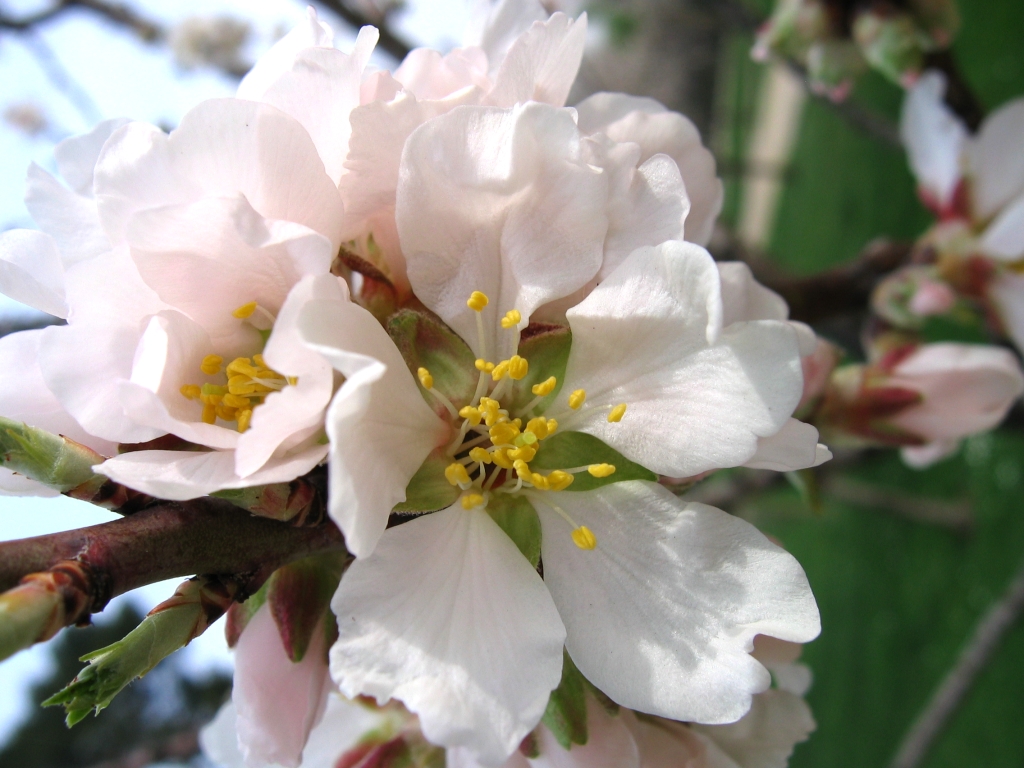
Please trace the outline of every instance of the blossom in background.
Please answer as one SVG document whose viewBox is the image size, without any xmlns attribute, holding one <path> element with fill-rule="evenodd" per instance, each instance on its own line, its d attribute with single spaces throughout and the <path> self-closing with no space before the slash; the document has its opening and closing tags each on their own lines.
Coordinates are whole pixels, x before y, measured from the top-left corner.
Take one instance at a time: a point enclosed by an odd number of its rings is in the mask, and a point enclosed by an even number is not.
<svg viewBox="0 0 1024 768">
<path fill-rule="evenodd" d="M 830 440 L 863 445 L 902 446 L 903 459 L 913 466 L 926 466 L 954 452 L 962 438 L 991 429 L 1000 423 L 1012 405 L 1024 392 L 1024 374 L 1016 357 L 1009 350 L 981 345 L 935 343 L 920 345 L 903 345 L 887 353 L 873 364 L 842 366 L 834 372 L 816 421 Z"/>
</svg>

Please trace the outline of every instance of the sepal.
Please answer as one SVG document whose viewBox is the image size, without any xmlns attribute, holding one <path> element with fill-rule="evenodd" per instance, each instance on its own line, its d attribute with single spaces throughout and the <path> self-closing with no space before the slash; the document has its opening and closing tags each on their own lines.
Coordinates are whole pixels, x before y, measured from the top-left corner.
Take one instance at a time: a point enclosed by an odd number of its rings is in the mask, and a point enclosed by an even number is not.
<svg viewBox="0 0 1024 768">
<path fill-rule="evenodd" d="M 478 381 L 474 354 L 464 340 L 435 315 L 415 309 L 402 309 L 391 317 L 387 325 L 387 331 L 398 348 L 415 378 L 420 367 L 430 371 L 436 389 L 447 397 L 458 407 L 471 403 Z M 437 404 L 432 398 L 426 398 L 433 408 Z"/>
<path fill-rule="evenodd" d="M 330 600 L 336 590 L 343 571 L 349 559 L 345 556 L 332 553 L 309 557 L 278 569 L 270 578 L 267 586 L 266 601 L 279 631 L 286 652 L 291 660 L 296 663 L 302 660 L 320 622 L 329 609 Z"/>
<path fill-rule="evenodd" d="M 445 509 L 455 503 L 460 494 L 459 488 L 450 484 L 445 477 L 445 468 L 451 463 L 451 459 L 445 455 L 443 448 L 437 448 L 430 454 L 410 481 L 406 489 L 406 500 L 395 506 L 392 511 L 401 514 L 414 514 Z"/>
<path fill-rule="evenodd" d="M 543 442 L 542 448 L 531 463 L 533 470 L 556 470 L 598 464 L 609 464 L 615 467 L 615 472 L 605 477 L 595 477 L 585 471 L 574 474 L 575 480 L 566 490 L 571 492 L 592 490 L 612 483 L 635 480 L 657 481 L 657 474 L 629 460 L 599 439 L 586 433 L 568 431 L 557 433 Z"/>
<path fill-rule="evenodd" d="M 503 494 L 492 497 L 487 507 L 488 514 L 509 537 L 534 568 L 538 566 L 541 554 L 541 522 L 535 510 L 528 500 L 519 495 L 513 496 Z"/>
<path fill-rule="evenodd" d="M 588 739 L 586 693 L 587 688 L 584 678 L 571 659 L 567 651 L 563 651 L 563 664 L 561 681 L 558 686 L 552 693 L 541 722 L 550 730 L 560 745 L 567 750 L 574 744 L 583 745 L 587 743 Z"/>
</svg>

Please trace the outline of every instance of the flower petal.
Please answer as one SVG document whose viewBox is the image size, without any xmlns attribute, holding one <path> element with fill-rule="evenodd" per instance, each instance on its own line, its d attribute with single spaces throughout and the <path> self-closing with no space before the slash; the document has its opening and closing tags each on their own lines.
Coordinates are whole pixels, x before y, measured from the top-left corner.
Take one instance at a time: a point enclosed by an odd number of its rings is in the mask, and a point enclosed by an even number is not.
<svg viewBox="0 0 1024 768">
<path fill-rule="evenodd" d="M 786 423 L 781 430 L 773 435 L 759 438 L 756 454 L 743 465 L 750 468 L 787 472 L 818 466 L 832 458 L 831 452 L 823 445 L 818 442 L 818 431 L 815 427 L 791 418 Z"/>
<path fill-rule="evenodd" d="M 432 449 L 446 441 L 449 430 L 424 401 L 411 374 L 394 343 L 372 315 L 346 298 L 342 301 L 317 300 L 308 302 L 299 319 L 299 331 L 304 341 L 347 377 L 328 410 L 326 428 L 331 444 L 329 471 L 331 516 L 343 531 L 349 551 L 359 557 L 369 556 L 386 527 L 392 508 L 406 499 L 405 488 Z"/>
<path fill-rule="evenodd" d="M 542 717 L 551 691 L 559 684 L 565 630 L 542 580 L 509 539 L 484 510 L 466 511 L 459 506 L 421 517 L 387 531 L 371 557 L 355 560 L 346 573 L 332 602 L 341 635 L 331 651 L 331 674 L 345 695 L 369 694 L 382 703 L 396 697 L 419 716 L 425 736 L 436 745 L 469 747 L 483 764 L 501 765 Z"/>
<path fill-rule="evenodd" d="M 126 453 L 108 460 L 94 468 L 97 472 L 133 489 L 164 499 L 179 501 L 193 499 L 224 489 L 249 487 L 281 482 L 288 482 L 310 471 L 322 461 L 327 453 L 327 446 L 316 445 L 269 460 L 259 471 L 241 479 L 235 472 L 235 457 L 233 451 L 139 451 Z"/>
<path fill-rule="evenodd" d="M 970 139 L 967 145 L 966 159 L 967 167 L 972 179 L 972 201 L 977 217 L 981 219 L 990 218 L 1012 199 L 1024 193 L 1024 155 L 1020 151 L 1020 138 L 1024 133 L 1024 98 L 1018 98 L 1007 103 L 987 117 L 976 136 Z"/>
<path fill-rule="evenodd" d="M 465 39 L 467 44 L 478 46 L 483 49 L 488 58 L 492 70 L 496 70 L 503 60 L 512 44 L 530 29 L 535 22 L 542 22 L 547 19 L 548 13 L 539 0 L 499 0 L 495 3 L 475 3 L 473 9 L 473 13 Z"/>
<path fill-rule="evenodd" d="M 1016 261 L 1024 257 L 1024 193 L 1006 206 L 990 224 L 985 230 L 981 238 L 981 246 L 984 252 L 998 260 L 1007 261 Z"/>
<path fill-rule="evenodd" d="M 494 86 L 487 98 L 487 104 L 506 107 L 530 101 L 542 102 L 557 107 L 564 106 L 580 66 L 586 40 L 587 16 L 584 12 L 575 21 L 559 11 L 544 21 L 536 21 L 511 44 L 494 77 Z"/>
<path fill-rule="evenodd" d="M 723 310 L 723 326 L 736 322 L 752 320 L 787 320 L 789 315 L 788 306 L 781 296 L 763 286 L 755 280 L 749 266 L 742 262 L 718 262 L 717 266 L 720 274 Z"/>
<path fill-rule="evenodd" d="M 332 48 L 334 43 L 333 31 L 327 23 L 320 21 L 314 7 L 308 6 L 305 20 L 293 28 L 262 55 L 240 83 L 236 95 L 239 99 L 261 101 L 264 94 L 276 84 L 279 80 L 293 69 L 296 57 L 304 50 L 315 47 Z"/>
<path fill-rule="evenodd" d="M 445 55 L 428 48 L 416 48 L 409 53 L 395 72 L 394 78 L 419 100 L 437 100 L 446 98 L 465 88 L 476 86 L 484 90 L 489 90 L 491 85 L 488 76 L 488 60 L 482 49 L 475 47 L 455 48 Z"/>
<path fill-rule="evenodd" d="M 585 389 L 588 403 L 582 410 L 550 413 L 567 429 L 589 432 L 645 468 L 670 477 L 689 477 L 711 469 L 741 465 L 755 455 L 758 438 L 771 436 L 783 427 L 801 397 L 802 377 L 796 333 L 788 323 L 768 320 L 733 324 L 720 332 L 722 311 L 718 269 L 706 251 L 694 244 L 672 241 L 656 248 L 638 249 L 582 302 L 567 313 L 574 336 L 562 392 Z M 607 422 L 608 409 L 625 402 L 628 410 L 619 424 Z"/>
<path fill-rule="evenodd" d="M 100 222 L 95 199 L 71 192 L 51 175 L 33 163 L 28 169 L 25 201 L 26 207 L 42 231 L 52 236 L 57 243 L 65 269 L 110 250 L 110 241 Z"/>
<path fill-rule="evenodd" d="M 950 204 L 962 176 L 961 156 L 968 137 L 967 127 L 945 104 L 946 80 L 942 73 L 932 70 L 924 73 L 907 93 L 903 104 L 900 123 L 900 135 L 908 154 L 908 161 L 921 189 L 926 192 L 926 198 L 934 200 L 940 210 Z"/>
<path fill-rule="evenodd" d="M 63 266 L 56 242 L 49 235 L 33 230 L 11 230 L 0 234 L 0 292 L 13 299 L 43 312 L 63 318 L 67 317 L 67 306 L 65 298 Z"/>
<path fill-rule="evenodd" d="M 533 493 L 542 520 L 544 577 L 569 632 L 565 646 L 582 673 L 619 704 L 639 711 L 685 721 L 719 723 L 735 721 L 749 709 L 751 696 L 765 689 L 771 681 L 767 671 L 749 655 L 756 633 L 806 643 L 819 634 L 821 621 L 805 575 L 794 558 L 770 542 L 751 525 L 710 506 L 683 502 L 658 484 L 636 481 L 610 485 L 595 491 L 560 495 L 559 503 L 577 524 L 589 527 L 598 541 L 595 550 L 582 550 L 574 544 L 566 522 Z"/>
<path fill-rule="evenodd" d="M 7 496 L 30 496 L 47 498 L 61 495 L 59 491 L 22 475 L 18 474 L 4 467 L 0 467 L 0 497 Z"/>
<path fill-rule="evenodd" d="M 573 745 L 568 751 L 561 747 L 550 730 L 545 727 L 538 729 L 539 757 L 528 760 L 531 768 L 641 768 L 640 753 L 637 743 L 622 715 L 612 716 L 600 705 L 592 695 L 586 695 L 588 741 L 583 745 Z"/>
<path fill-rule="evenodd" d="M 268 606 L 264 605 L 248 622 L 235 648 L 235 665 L 232 698 L 237 714 L 236 726 L 239 746 L 247 765 L 255 768 L 272 764 L 296 768 L 300 765 L 304 747 L 311 730 L 324 714 L 329 688 L 329 676 L 325 657 L 326 647 L 326 631 L 322 623 L 314 631 L 310 645 L 301 662 L 293 663 L 286 652 L 276 623 Z"/>
<path fill-rule="evenodd" d="M 458 332 L 480 357 L 511 355 L 512 333 L 504 333 L 497 341 L 498 319 L 511 309 L 520 311 L 523 327 L 539 305 L 570 294 L 588 282 L 600 267 L 606 229 L 607 183 L 602 173 L 585 163 L 572 113 L 534 102 L 508 110 L 480 107 L 461 107 L 420 127 L 406 142 L 397 199 L 396 219 L 413 289 L 418 297 Z M 483 312 L 486 353 L 477 342 L 477 315 L 465 302 L 476 289 L 488 295 L 491 302 Z"/>
<path fill-rule="evenodd" d="M 615 141 L 637 143 L 641 148 L 641 164 L 657 154 L 666 154 L 674 160 L 684 181 L 690 207 L 686 222 L 685 240 L 702 245 L 708 243 L 724 198 L 724 188 L 716 173 L 714 156 L 702 143 L 697 127 L 684 116 L 668 110 L 654 99 L 617 93 L 602 92 L 592 95 L 577 105 L 580 130 L 586 134 L 603 133 Z"/>
<path fill-rule="evenodd" d="M 254 209 L 266 218 L 296 222 L 322 234 L 337 244 L 343 224 L 343 209 L 336 186 L 327 174 L 310 136 L 296 120 L 270 105 L 233 99 L 215 99 L 200 103 L 183 117 L 178 127 L 168 135 L 145 123 L 129 123 L 114 133 L 104 146 L 96 168 L 95 189 L 100 218 L 113 243 L 122 241 L 130 215 L 142 209 L 190 203 L 205 197 L 244 195 Z"/>
</svg>

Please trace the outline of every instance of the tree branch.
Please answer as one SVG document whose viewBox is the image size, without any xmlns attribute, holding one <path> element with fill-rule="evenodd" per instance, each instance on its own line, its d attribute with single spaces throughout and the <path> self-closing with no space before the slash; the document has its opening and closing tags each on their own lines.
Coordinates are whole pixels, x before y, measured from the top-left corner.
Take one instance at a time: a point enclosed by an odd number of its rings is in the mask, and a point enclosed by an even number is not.
<svg viewBox="0 0 1024 768">
<path fill-rule="evenodd" d="M 959 706 L 998 647 L 1003 637 L 1024 612 L 1024 563 L 1022 563 L 1000 600 L 989 609 L 978 624 L 971 638 L 929 702 L 910 728 L 889 768 L 915 768 L 923 762 L 949 719 Z"/>
<path fill-rule="evenodd" d="M 378 27 L 379 35 L 378 47 L 386 51 L 400 62 L 414 47 L 409 43 L 393 33 L 386 24 L 386 17 L 372 18 L 360 11 L 354 9 L 344 0 L 316 0 L 316 4 L 331 11 L 348 24 L 357 30 L 363 26 L 370 25 Z"/>
<path fill-rule="evenodd" d="M 14 31 L 27 31 L 40 24 L 55 18 L 72 9 L 81 8 L 92 12 L 119 26 L 126 27 L 147 42 L 156 42 L 166 38 L 166 32 L 162 26 L 145 18 L 126 5 L 106 2 L 102 0 L 61 0 L 51 7 L 31 15 L 19 18 L 14 18 L 0 11 L 0 29 L 8 29 Z"/>
</svg>

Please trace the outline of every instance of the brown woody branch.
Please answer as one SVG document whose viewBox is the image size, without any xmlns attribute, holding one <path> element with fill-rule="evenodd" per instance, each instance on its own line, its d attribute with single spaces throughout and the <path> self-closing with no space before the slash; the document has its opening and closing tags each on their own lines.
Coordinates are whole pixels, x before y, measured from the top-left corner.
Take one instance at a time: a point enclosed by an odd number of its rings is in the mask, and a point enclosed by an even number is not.
<svg viewBox="0 0 1024 768">
<path fill-rule="evenodd" d="M 115 24 L 128 28 L 146 42 L 156 42 L 166 38 L 166 31 L 158 24 L 147 19 L 129 7 L 118 3 L 110 3 L 103 0 L 60 0 L 51 7 L 31 15 L 15 18 L 0 11 L 0 29 L 7 29 L 15 31 L 25 31 L 59 16 L 68 11 L 75 9 L 84 9 L 90 11 Z"/>
</svg>

